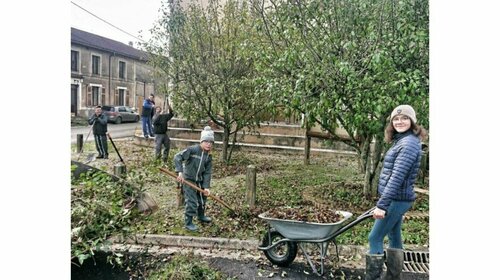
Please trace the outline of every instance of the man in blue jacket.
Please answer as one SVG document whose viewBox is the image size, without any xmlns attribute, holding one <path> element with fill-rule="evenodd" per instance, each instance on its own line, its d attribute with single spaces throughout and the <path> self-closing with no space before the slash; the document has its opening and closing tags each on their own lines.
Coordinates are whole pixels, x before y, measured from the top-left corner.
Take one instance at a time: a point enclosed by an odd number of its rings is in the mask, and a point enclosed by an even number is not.
<svg viewBox="0 0 500 280">
<path fill-rule="evenodd" d="M 150 94 L 149 98 L 145 99 L 143 103 L 141 118 L 142 118 L 142 123 L 143 135 L 147 140 L 150 136 L 154 138 L 154 133 L 153 131 L 151 119 L 152 113 L 154 109 L 154 94 Z"/>
</svg>

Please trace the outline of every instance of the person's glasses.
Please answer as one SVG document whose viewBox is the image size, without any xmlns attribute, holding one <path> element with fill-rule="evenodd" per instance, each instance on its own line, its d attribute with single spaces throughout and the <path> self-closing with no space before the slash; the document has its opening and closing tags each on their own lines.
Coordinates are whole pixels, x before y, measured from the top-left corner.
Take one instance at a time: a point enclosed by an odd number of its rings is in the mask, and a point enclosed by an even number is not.
<svg viewBox="0 0 500 280">
<path fill-rule="evenodd" d="M 411 119 L 407 116 L 397 116 L 393 118 L 392 121 L 393 122 L 408 121 Z"/>
</svg>

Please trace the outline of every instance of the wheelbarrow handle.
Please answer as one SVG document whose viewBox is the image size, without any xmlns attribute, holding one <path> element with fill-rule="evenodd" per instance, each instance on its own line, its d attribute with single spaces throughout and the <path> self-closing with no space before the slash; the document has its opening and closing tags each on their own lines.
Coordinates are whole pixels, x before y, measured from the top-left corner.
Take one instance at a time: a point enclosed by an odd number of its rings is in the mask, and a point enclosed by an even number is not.
<svg viewBox="0 0 500 280">
<path fill-rule="evenodd" d="M 374 215 L 373 214 L 374 211 L 377 207 L 376 206 L 366 211 L 362 214 L 359 216 L 358 217 L 356 220 L 363 220 Z"/>
<path fill-rule="evenodd" d="M 334 238 L 339 235 L 343 233 L 351 228 L 356 225 L 368 218 L 372 217 L 374 211 L 376 207 L 373 207 L 362 214 L 356 218 L 356 219 L 344 226 L 334 233 L 334 234 L 330 239 Z"/>
</svg>

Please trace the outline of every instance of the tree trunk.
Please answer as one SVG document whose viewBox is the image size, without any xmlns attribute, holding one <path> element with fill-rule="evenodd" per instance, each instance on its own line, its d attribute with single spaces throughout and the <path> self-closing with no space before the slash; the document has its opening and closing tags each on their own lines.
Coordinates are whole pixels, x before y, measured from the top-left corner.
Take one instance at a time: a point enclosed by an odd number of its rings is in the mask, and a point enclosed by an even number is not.
<svg viewBox="0 0 500 280">
<path fill-rule="evenodd" d="M 363 137 L 363 139 L 361 139 L 361 146 L 358 164 L 359 164 L 359 170 L 363 173 L 365 173 L 367 169 L 368 159 L 370 156 L 370 144 L 371 140 L 372 139 Z"/>
<path fill-rule="evenodd" d="M 371 184 L 372 182 L 372 175 L 370 171 L 371 169 L 371 161 L 368 157 L 366 160 L 366 166 L 364 178 L 364 182 L 363 193 L 366 199 L 368 199 L 368 200 L 372 198 Z"/>
<path fill-rule="evenodd" d="M 229 144 L 230 128 L 224 127 L 223 135 L 222 157 L 224 163 L 228 164 L 229 160 L 229 156 L 228 149 Z"/>
<path fill-rule="evenodd" d="M 361 142 L 360 156 L 360 160 L 358 162 L 360 171 L 364 174 L 368 168 L 369 170 L 368 164 L 370 163 L 368 162 L 370 151 L 371 137 L 362 137 Z"/>
<path fill-rule="evenodd" d="M 311 137 L 307 135 L 310 129 L 310 127 L 307 123 L 306 126 L 305 141 L 304 158 L 304 163 L 305 165 L 309 165 L 310 163 L 310 157 L 311 141 Z"/>
<path fill-rule="evenodd" d="M 369 144 L 369 151 L 365 154 L 367 155 L 366 160 L 366 165 L 364 180 L 364 187 L 363 191 L 366 199 L 370 199 L 377 196 L 377 185 L 375 179 L 380 170 L 379 165 L 383 147 L 382 138 L 375 136 L 373 145 Z"/>
<path fill-rule="evenodd" d="M 237 141 L 237 134 L 238 130 L 237 129 L 234 133 L 232 143 L 230 148 L 229 149 L 229 154 L 227 159 L 227 163 L 229 164 L 231 160 L 233 151 L 235 147 L 235 145 Z"/>
</svg>

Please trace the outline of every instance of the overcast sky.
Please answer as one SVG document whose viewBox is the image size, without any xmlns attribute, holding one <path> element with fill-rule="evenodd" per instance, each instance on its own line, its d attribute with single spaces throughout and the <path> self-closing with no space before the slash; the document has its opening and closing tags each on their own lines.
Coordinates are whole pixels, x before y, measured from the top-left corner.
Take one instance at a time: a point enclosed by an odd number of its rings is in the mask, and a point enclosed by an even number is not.
<svg viewBox="0 0 500 280">
<path fill-rule="evenodd" d="M 122 42 L 127 44 L 130 41 L 137 42 L 140 34 L 147 40 L 150 36 L 149 29 L 153 27 L 153 23 L 159 18 L 162 0 L 71 0 L 71 12 L 70 19 L 72 27 L 76 28 L 102 36 Z M 121 29 L 126 32 L 118 30 Z"/>
</svg>

